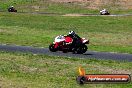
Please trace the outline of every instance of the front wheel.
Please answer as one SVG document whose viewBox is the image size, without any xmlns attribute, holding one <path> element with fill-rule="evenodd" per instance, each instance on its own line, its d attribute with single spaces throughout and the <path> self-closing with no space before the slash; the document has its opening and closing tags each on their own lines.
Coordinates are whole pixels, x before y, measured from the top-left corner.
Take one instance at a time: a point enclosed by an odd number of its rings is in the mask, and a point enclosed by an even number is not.
<svg viewBox="0 0 132 88">
<path fill-rule="evenodd" d="M 49 46 L 49 50 L 53 52 L 56 52 L 57 50 L 58 49 L 54 48 L 55 44 L 50 44 Z"/>
</svg>

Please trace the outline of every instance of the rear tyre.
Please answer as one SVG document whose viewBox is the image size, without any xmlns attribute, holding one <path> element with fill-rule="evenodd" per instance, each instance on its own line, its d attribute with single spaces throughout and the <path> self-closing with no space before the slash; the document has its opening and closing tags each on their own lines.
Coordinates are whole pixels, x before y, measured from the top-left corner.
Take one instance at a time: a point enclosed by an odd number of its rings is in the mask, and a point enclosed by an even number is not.
<svg viewBox="0 0 132 88">
<path fill-rule="evenodd" d="M 50 44 L 49 46 L 49 50 L 53 52 L 56 52 L 58 50 L 54 48 L 55 44 Z"/>
<path fill-rule="evenodd" d="M 73 53 L 74 54 L 78 54 L 78 50 L 75 50 L 74 48 Z"/>
<path fill-rule="evenodd" d="M 86 45 L 83 45 L 79 47 L 78 48 L 73 50 L 73 53 L 76 54 L 82 54 L 86 52 L 88 48 L 87 47 Z"/>
<path fill-rule="evenodd" d="M 17 12 L 17 10 L 14 10 L 14 12 Z"/>
<path fill-rule="evenodd" d="M 87 50 L 89 48 L 85 45 L 83 45 L 82 47 L 82 51 L 84 54 Z"/>
<path fill-rule="evenodd" d="M 82 54 L 83 53 L 81 47 L 79 47 L 73 50 L 73 54 Z"/>
</svg>

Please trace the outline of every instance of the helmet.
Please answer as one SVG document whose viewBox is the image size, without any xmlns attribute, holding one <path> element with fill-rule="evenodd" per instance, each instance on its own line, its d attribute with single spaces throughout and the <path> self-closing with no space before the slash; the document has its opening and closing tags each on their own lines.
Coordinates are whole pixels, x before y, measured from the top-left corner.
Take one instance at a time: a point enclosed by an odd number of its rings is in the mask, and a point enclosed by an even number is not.
<svg viewBox="0 0 132 88">
<path fill-rule="evenodd" d="M 69 31 L 69 35 L 74 35 L 76 33 L 73 31 Z"/>
<path fill-rule="evenodd" d="M 13 8 L 15 6 L 10 6 Z"/>
<path fill-rule="evenodd" d="M 105 11 L 106 11 L 106 9 L 102 9 Z"/>
</svg>

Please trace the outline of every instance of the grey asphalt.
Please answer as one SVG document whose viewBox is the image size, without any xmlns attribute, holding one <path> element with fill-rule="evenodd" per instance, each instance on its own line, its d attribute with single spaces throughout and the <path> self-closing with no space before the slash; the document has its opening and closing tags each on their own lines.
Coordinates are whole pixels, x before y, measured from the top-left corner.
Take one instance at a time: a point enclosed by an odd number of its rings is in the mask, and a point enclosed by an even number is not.
<svg viewBox="0 0 132 88">
<path fill-rule="evenodd" d="M 49 48 L 38 48 L 29 46 L 25 46 L 9 45 L 0 45 L 0 51 L 13 52 L 21 52 L 25 53 L 40 54 L 54 56 L 59 56 L 72 58 L 72 57 L 84 59 L 87 59 L 92 58 L 90 59 L 94 58 L 97 59 L 112 60 L 127 61 L 132 62 L 132 54 L 126 54 L 116 53 L 100 52 L 92 51 L 88 51 L 84 54 L 73 54 L 69 52 L 70 53 L 62 53 L 61 51 L 55 52 L 51 52 L 47 49 Z"/>
</svg>

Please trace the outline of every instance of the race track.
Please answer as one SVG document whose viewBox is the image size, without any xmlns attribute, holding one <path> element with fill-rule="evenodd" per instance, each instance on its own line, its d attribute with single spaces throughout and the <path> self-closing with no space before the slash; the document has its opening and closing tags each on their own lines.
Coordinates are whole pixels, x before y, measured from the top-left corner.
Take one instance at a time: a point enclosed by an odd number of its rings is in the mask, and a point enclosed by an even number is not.
<svg viewBox="0 0 132 88">
<path fill-rule="evenodd" d="M 80 58 L 85 59 L 83 58 L 87 59 L 92 58 L 99 59 L 112 60 L 127 61 L 132 62 L 132 54 L 128 54 L 112 53 L 102 52 L 88 51 L 84 54 L 75 54 L 69 53 L 55 52 L 51 52 L 47 49 L 49 48 L 38 48 L 26 46 L 22 46 L 10 45 L 0 45 L 0 51 L 15 52 L 31 53 L 34 54 L 41 54 L 53 56 L 59 56 L 72 58 L 73 57 Z"/>
</svg>

